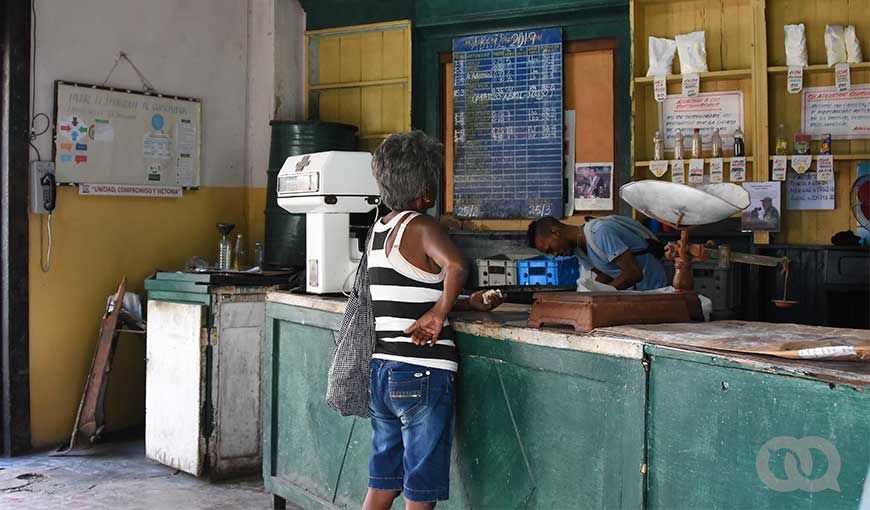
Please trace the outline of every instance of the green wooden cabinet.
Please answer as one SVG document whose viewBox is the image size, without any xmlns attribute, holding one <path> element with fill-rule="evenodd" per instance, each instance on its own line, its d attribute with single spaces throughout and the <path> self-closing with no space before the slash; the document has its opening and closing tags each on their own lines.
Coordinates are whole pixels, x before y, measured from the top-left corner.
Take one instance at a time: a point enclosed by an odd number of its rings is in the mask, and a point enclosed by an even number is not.
<svg viewBox="0 0 870 510">
<path fill-rule="evenodd" d="M 857 509 L 870 460 L 870 396 L 864 387 L 831 383 L 766 362 L 748 362 L 743 358 L 648 345 L 633 351 L 599 350 L 600 354 L 574 349 L 592 349 L 603 337 L 577 337 L 568 349 L 460 333 L 461 367 L 458 379 L 457 418 L 451 473 L 451 498 L 437 508 L 488 510 L 515 508 L 556 510 L 581 508 L 720 509 Z M 304 508 L 359 508 L 365 495 L 371 430 L 368 420 L 341 417 L 325 405 L 326 378 L 340 313 L 271 302 L 267 303 L 264 354 L 264 477 L 267 490 Z M 480 324 L 474 332 L 497 331 Z"/>
<path fill-rule="evenodd" d="M 853 387 L 752 370 L 715 356 L 647 346 L 650 362 L 648 423 L 648 509 L 710 508 L 857 509 L 870 460 L 870 394 Z M 789 476 L 785 466 L 794 461 L 798 475 Z M 839 490 L 824 488 L 827 484 L 823 480 L 835 480 Z M 811 481 L 804 491 L 799 484 L 803 477 Z M 804 464 L 799 458 L 802 452 L 809 457 Z"/>
<path fill-rule="evenodd" d="M 509 508 L 544 509 L 577 508 L 578 502 L 589 508 L 638 508 L 642 505 L 643 423 L 645 373 L 640 359 L 626 359 L 576 351 L 555 349 L 459 334 L 462 355 L 458 389 L 457 423 L 451 472 L 451 499 L 438 508 L 504 509 Z M 368 420 L 340 417 L 325 405 L 326 375 L 340 315 L 271 303 L 267 304 L 264 377 L 265 383 L 264 476 L 267 490 L 305 508 L 359 508 L 365 495 L 371 430 Z"/>
</svg>

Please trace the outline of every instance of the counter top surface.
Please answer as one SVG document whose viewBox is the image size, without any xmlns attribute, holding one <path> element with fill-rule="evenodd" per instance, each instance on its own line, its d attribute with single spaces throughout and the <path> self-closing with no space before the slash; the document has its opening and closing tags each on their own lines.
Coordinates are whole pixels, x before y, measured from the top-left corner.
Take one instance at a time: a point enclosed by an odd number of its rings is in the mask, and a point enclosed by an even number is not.
<svg viewBox="0 0 870 510">
<path fill-rule="evenodd" d="M 532 328 L 527 325 L 530 305 L 505 304 L 492 312 L 461 312 L 450 314 L 454 329 L 463 333 L 520 343 L 581 351 L 633 359 L 642 359 L 645 345 L 655 345 L 674 349 L 712 354 L 757 370 L 767 371 L 779 369 L 796 375 L 870 387 L 870 362 L 828 361 L 793 359 L 752 353 L 765 346 L 777 346 L 768 350 L 779 350 L 784 343 L 800 343 L 802 347 L 813 342 L 832 338 L 843 339 L 858 344 L 870 342 L 870 331 L 852 329 L 740 321 L 718 321 L 707 323 L 693 323 L 617 326 L 601 328 L 585 333 L 563 328 Z M 344 312 L 346 299 L 342 297 L 327 297 L 275 291 L 268 293 L 266 301 L 340 314 Z"/>
</svg>

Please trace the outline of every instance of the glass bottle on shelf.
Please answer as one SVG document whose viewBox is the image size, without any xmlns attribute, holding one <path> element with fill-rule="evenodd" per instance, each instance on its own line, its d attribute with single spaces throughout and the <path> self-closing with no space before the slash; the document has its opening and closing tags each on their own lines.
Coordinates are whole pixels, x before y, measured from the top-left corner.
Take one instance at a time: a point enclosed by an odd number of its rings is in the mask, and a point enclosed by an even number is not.
<svg viewBox="0 0 870 510">
<path fill-rule="evenodd" d="M 246 249 L 245 251 L 244 244 L 243 236 L 241 233 L 237 233 L 236 236 L 232 260 L 232 266 L 233 270 L 241 270 L 243 267 L 245 255 Z"/>
<path fill-rule="evenodd" d="M 692 139 L 691 152 L 693 158 L 702 158 L 703 156 L 702 140 L 699 128 L 694 128 Z"/>
<path fill-rule="evenodd" d="M 720 134 L 718 129 L 714 129 L 711 140 L 712 150 L 711 157 L 716 158 L 722 157 L 722 142 Z"/>
<path fill-rule="evenodd" d="M 222 236 L 219 243 L 219 249 L 217 263 L 217 270 L 229 270 L 231 266 L 231 260 L 232 256 L 231 245 L 229 235 L 235 226 L 235 224 L 225 223 L 218 223 L 217 227 Z"/>
<path fill-rule="evenodd" d="M 655 133 L 653 140 L 654 148 L 654 154 L 653 159 L 658 161 L 659 160 L 665 160 L 664 151 L 664 140 L 659 129 Z"/>
<path fill-rule="evenodd" d="M 779 124 L 777 134 L 775 145 L 775 155 L 788 155 L 788 142 L 785 136 L 785 130 L 783 124 Z"/>
<path fill-rule="evenodd" d="M 263 255 L 263 247 L 262 242 L 258 241 L 255 244 L 254 254 L 255 258 L 255 266 L 259 268 L 262 273 Z"/>
<path fill-rule="evenodd" d="M 742 131 L 738 127 L 734 133 L 733 156 L 736 157 L 745 157 L 745 150 L 744 135 Z"/>
<path fill-rule="evenodd" d="M 683 136 L 680 129 L 677 129 L 675 134 L 674 147 L 674 159 L 679 160 L 683 159 L 684 155 Z"/>
</svg>

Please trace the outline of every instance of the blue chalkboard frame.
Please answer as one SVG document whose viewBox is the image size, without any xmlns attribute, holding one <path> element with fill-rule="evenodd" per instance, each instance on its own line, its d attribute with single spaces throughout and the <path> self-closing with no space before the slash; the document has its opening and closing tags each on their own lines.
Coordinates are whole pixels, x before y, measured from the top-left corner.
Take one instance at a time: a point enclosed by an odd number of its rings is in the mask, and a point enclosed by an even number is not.
<svg viewBox="0 0 870 510">
<path fill-rule="evenodd" d="M 534 29 L 463 36 L 453 39 L 454 83 L 454 215 L 459 218 L 519 219 L 546 216 L 562 217 L 564 204 L 563 92 L 562 28 Z"/>
</svg>

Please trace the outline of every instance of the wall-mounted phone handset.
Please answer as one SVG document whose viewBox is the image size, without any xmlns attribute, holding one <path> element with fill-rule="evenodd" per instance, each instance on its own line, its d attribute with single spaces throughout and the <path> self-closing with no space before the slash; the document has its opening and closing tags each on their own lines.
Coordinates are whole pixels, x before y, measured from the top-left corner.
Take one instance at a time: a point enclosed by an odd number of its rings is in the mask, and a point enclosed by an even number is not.
<svg viewBox="0 0 870 510">
<path fill-rule="evenodd" d="M 31 211 L 36 214 L 51 214 L 56 206 L 57 189 L 53 162 L 35 161 L 31 163 Z"/>
<path fill-rule="evenodd" d="M 55 210 L 57 191 L 55 175 L 52 173 L 47 173 L 42 178 L 40 182 L 42 190 L 43 207 L 49 214 Z"/>
</svg>

